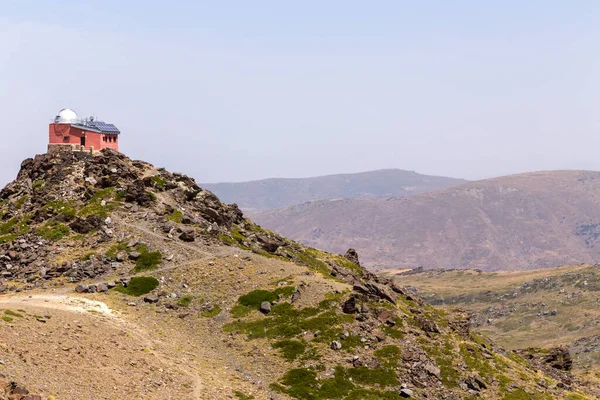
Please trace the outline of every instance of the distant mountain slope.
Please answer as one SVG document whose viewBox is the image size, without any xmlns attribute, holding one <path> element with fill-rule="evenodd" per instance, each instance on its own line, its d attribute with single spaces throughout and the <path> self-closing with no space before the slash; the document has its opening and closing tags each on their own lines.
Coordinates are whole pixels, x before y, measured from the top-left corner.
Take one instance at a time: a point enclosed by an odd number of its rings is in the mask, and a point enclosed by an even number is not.
<svg viewBox="0 0 600 400">
<path fill-rule="evenodd" d="M 359 250 L 368 266 L 378 268 L 409 268 L 421 266 L 428 268 L 478 268 L 487 270 L 540 268 L 582 262 L 596 262 L 600 257 L 600 172 L 578 171 L 553 171 L 514 175 L 468 183 L 447 189 L 387 200 L 346 200 L 313 202 L 254 215 L 253 219 L 264 226 L 313 246 L 336 252 L 352 247 Z"/>
<path fill-rule="evenodd" d="M 388 169 L 352 174 L 342 174 L 308 178 L 290 179 L 283 179 L 277 178 L 255 181 L 236 183 L 201 184 L 201 186 L 213 192 L 226 203 L 236 203 L 242 209 L 248 211 L 264 211 L 315 200 L 342 198 L 383 198 L 410 195 L 421 192 L 438 189 L 466 182 L 465 180 L 445 177 L 423 175 L 415 172 L 396 169 Z"/>
</svg>

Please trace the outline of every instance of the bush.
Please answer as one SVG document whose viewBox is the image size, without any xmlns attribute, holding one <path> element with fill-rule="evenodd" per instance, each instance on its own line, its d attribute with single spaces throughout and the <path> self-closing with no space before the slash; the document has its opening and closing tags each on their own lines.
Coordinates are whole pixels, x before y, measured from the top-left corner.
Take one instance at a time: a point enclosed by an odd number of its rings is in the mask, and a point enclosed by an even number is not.
<svg viewBox="0 0 600 400">
<path fill-rule="evenodd" d="M 140 277 L 133 277 L 127 287 L 125 287 L 121 284 L 119 284 L 113 289 L 122 293 L 133 296 L 140 296 L 146 294 L 150 292 L 159 286 L 159 281 L 153 277 L 142 276 Z"/>
<path fill-rule="evenodd" d="M 281 353 L 282 357 L 291 362 L 304 353 L 307 345 L 303 342 L 298 340 L 282 340 L 277 342 L 273 346 L 272 348 L 281 349 Z"/>
<path fill-rule="evenodd" d="M 192 298 L 192 297 L 188 295 L 180 298 L 177 303 L 178 305 L 183 307 L 187 307 L 191 304 Z"/>
<path fill-rule="evenodd" d="M 137 273 L 138 272 L 146 271 L 154 269 L 161 263 L 162 259 L 162 254 L 158 251 L 150 252 L 146 251 L 142 251 L 140 256 L 136 262 L 136 266 L 133 271 Z"/>
<path fill-rule="evenodd" d="M 59 223 L 55 221 L 51 221 L 46 223 L 37 229 L 37 234 L 43 237 L 44 239 L 52 241 L 57 241 L 70 234 L 70 229 L 66 225 Z"/>
</svg>

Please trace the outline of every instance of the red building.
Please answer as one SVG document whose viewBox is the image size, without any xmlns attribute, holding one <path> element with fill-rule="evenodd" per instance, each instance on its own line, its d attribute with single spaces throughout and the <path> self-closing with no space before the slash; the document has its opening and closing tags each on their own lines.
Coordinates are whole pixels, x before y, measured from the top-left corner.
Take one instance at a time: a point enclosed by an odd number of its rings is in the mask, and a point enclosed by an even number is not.
<svg viewBox="0 0 600 400">
<path fill-rule="evenodd" d="M 79 119 L 76 113 L 70 109 L 62 109 L 49 126 L 49 148 L 61 145 L 68 146 L 74 150 L 91 151 L 97 151 L 107 147 L 118 151 L 118 139 L 120 132 L 115 125 L 96 120 L 92 117 L 85 119 Z"/>
</svg>

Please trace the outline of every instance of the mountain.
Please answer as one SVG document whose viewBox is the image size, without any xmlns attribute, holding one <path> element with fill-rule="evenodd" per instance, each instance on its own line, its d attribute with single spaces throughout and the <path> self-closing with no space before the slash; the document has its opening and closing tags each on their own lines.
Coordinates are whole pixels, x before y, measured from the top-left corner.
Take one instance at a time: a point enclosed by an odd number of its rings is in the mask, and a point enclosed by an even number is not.
<svg viewBox="0 0 600 400">
<path fill-rule="evenodd" d="M 66 152 L 41 155 L 23 162 L 18 178 L 0 192 L 0 400 L 9 399 L 265 399 L 461 399 L 477 397 L 495 399 L 592 399 L 600 395 L 598 387 L 570 372 L 569 354 L 563 349 L 529 349 L 526 355 L 504 350 L 486 338 L 469 330 L 468 315 L 458 311 L 443 311 L 427 304 L 393 281 L 362 269 L 357 252 L 349 249 L 344 256 L 312 249 L 263 229 L 244 217 L 237 207 L 224 205 L 214 194 L 198 186 L 192 178 L 160 169 L 108 149 L 96 155 Z"/>
<path fill-rule="evenodd" d="M 491 338 L 497 343 L 509 349 L 521 349 L 527 347 L 547 347 L 568 345 L 573 361 L 573 370 L 592 375 L 600 373 L 600 337 L 598 329 L 600 318 L 597 312 L 598 294 L 600 287 L 600 265 L 582 264 L 536 270 L 487 273 L 469 270 L 421 270 L 395 275 L 396 283 L 411 287 L 411 292 L 420 295 L 426 302 L 438 306 L 459 307 L 470 312 L 472 316 L 470 320 L 472 329 Z"/>
<path fill-rule="evenodd" d="M 461 179 L 423 175 L 415 172 L 396 169 L 387 169 L 360 173 L 333 175 L 309 178 L 291 179 L 269 179 L 249 182 L 231 183 L 200 184 L 205 188 L 212 191 L 226 203 L 236 203 L 240 208 L 249 212 L 265 211 L 315 200 L 342 198 L 384 198 L 409 195 L 417 193 L 446 187 L 466 182 Z"/>
<path fill-rule="evenodd" d="M 600 173 L 588 171 L 550 171 L 514 175 L 468 183 L 441 190 L 385 200 L 332 200 L 312 202 L 253 215 L 253 219 L 262 225 L 308 245 L 335 252 L 354 246 L 360 252 L 367 265 L 373 268 L 464 268 L 493 270 L 541 268 L 583 262 L 593 262 L 600 259 Z"/>
</svg>

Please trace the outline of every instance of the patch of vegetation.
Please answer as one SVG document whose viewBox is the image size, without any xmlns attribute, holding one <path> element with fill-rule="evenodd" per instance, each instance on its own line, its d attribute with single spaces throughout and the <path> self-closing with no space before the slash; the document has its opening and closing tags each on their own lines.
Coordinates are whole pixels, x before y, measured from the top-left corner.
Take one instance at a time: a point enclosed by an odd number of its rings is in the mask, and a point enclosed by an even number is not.
<svg viewBox="0 0 600 400">
<path fill-rule="evenodd" d="M 235 318 L 241 318 L 246 316 L 251 313 L 253 309 L 248 307 L 241 304 L 237 304 L 232 307 L 232 308 L 230 312 L 230 315 Z"/>
<path fill-rule="evenodd" d="M 132 277 L 129 283 L 126 288 L 120 283 L 113 289 L 122 293 L 133 296 L 140 296 L 146 294 L 150 292 L 159 286 L 159 282 L 156 278 L 147 276 Z"/>
<path fill-rule="evenodd" d="M 116 202 L 120 202 L 124 200 L 126 196 L 126 191 L 122 190 L 119 190 L 115 192 L 114 199 Z"/>
<path fill-rule="evenodd" d="M 79 216 L 83 217 L 91 215 L 97 215 L 103 217 L 108 217 L 110 212 L 114 210 L 115 205 L 108 201 L 113 198 L 114 187 L 103 189 L 95 192 L 87 203 L 78 213 Z M 104 206 L 102 204 L 104 200 Z"/>
<path fill-rule="evenodd" d="M 216 316 L 221 313 L 222 310 L 220 306 L 218 305 L 214 305 L 212 309 L 209 311 L 204 311 L 200 313 L 201 316 L 211 318 Z"/>
<path fill-rule="evenodd" d="M 8 309 L 4 311 L 5 315 L 12 317 L 23 318 L 23 315 L 17 312 Z"/>
<path fill-rule="evenodd" d="M 308 252 L 304 252 L 288 249 L 287 251 L 301 264 L 307 266 L 311 270 L 319 273 L 326 277 L 331 278 L 329 266 L 327 264 Z"/>
<path fill-rule="evenodd" d="M 165 189 L 166 185 L 166 180 L 160 176 L 158 175 L 156 175 L 151 177 L 151 182 L 152 186 L 162 191 L 163 190 Z"/>
<path fill-rule="evenodd" d="M 96 253 L 92 251 L 93 252 L 88 252 L 84 254 L 81 258 L 81 261 L 87 261 L 91 259 L 92 257 L 96 256 Z"/>
<path fill-rule="evenodd" d="M 230 332 L 241 332 L 247 334 L 250 339 L 261 338 L 267 338 L 290 339 L 306 331 L 313 332 L 321 332 L 314 340 L 320 342 L 328 342 L 340 337 L 341 331 L 340 325 L 344 323 L 348 323 L 353 321 L 353 316 L 338 313 L 329 306 L 329 302 L 322 302 L 317 309 L 313 307 L 301 309 L 296 309 L 289 303 L 283 303 L 277 304 L 272 307 L 271 312 L 266 318 L 249 321 L 237 321 L 224 326 L 225 331 Z"/>
<path fill-rule="evenodd" d="M 57 214 L 72 216 L 74 216 L 78 213 L 74 202 L 69 200 L 69 202 L 58 200 L 53 200 L 44 205 L 43 209 L 52 211 Z"/>
<path fill-rule="evenodd" d="M 384 399 L 389 400 L 401 398 L 397 391 L 391 391 L 371 390 L 370 386 L 383 383 L 383 386 L 389 386 L 397 382 L 394 371 L 376 371 L 381 374 L 373 374 L 373 370 L 363 367 L 346 369 L 338 365 L 335 369 L 334 377 L 318 381 L 316 372 L 305 368 L 293 369 L 287 372 L 278 383 L 271 385 L 272 389 L 286 394 L 297 399 L 335 399 L 340 398 L 357 400 L 372 399 Z M 360 387 L 364 384 L 368 387 Z"/>
<path fill-rule="evenodd" d="M 192 301 L 192 296 L 186 295 L 187 296 L 183 296 L 177 301 L 177 305 L 181 306 L 182 307 L 189 307 Z"/>
<path fill-rule="evenodd" d="M 386 345 L 381 348 L 375 351 L 374 354 L 383 364 L 384 366 L 389 367 L 395 367 L 397 366 L 402 354 L 401 350 L 398 346 L 394 345 Z"/>
<path fill-rule="evenodd" d="M 305 352 L 306 348 L 306 344 L 304 341 L 294 340 L 280 340 L 273 345 L 273 348 L 280 349 L 282 357 L 291 362 L 297 359 L 301 355 Z"/>
<path fill-rule="evenodd" d="M 127 243 L 125 242 L 119 242 L 113 245 L 106 251 L 105 256 L 113 260 L 116 260 L 116 257 L 119 252 L 126 251 L 128 250 Z"/>
<path fill-rule="evenodd" d="M 490 364 L 488 359 L 484 357 L 481 351 L 470 344 L 464 343 L 460 343 L 460 353 L 465 363 L 469 369 L 473 371 L 478 373 L 482 378 L 493 378 L 493 369 Z"/>
<path fill-rule="evenodd" d="M 537 393 L 539 392 L 529 393 L 525 392 L 522 388 L 518 388 L 509 393 L 504 395 L 503 400 L 552 400 L 553 398 L 551 394 L 547 393 Z"/>
<path fill-rule="evenodd" d="M 37 180 L 32 183 L 32 188 L 35 192 L 35 190 L 44 186 L 45 182 L 44 180 Z"/>
<path fill-rule="evenodd" d="M 136 261 L 136 266 L 132 271 L 136 273 L 156 269 L 162 261 L 162 255 L 160 251 L 156 251 L 150 252 L 146 245 L 137 245 L 136 250 L 140 253 L 140 257 Z"/>
<path fill-rule="evenodd" d="M 256 290 L 242 296 L 238 299 L 238 303 L 243 306 L 253 309 L 259 309 L 262 302 L 268 301 L 266 302 L 272 303 L 279 300 L 280 295 L 283 297 L 289 297 L 293 294 L 295 289 L 294 286 L 283 286 L 285 287 L 280 287 L 272 291 L 264 290 Z"/>
<path fill-rule="evenodd" d="M 58 241 L 70 234 L 70 229 L 65 225 L 61 223 L 54 221 L 50 221 L 37 228 L 36 233 L 42 237 L 47 240 L 54 241 Z"/>
<path fill-rule="evenodd" d="M 177 223 L 181 223 L 183 219 L 184 216 L 182 212 L 178 210 L 172 210 L 174 211 L 170 214 L 166 216 L 166 219 L 173 222 Z"/>
<path fill-rule="evenodd" d="M 2 315 L 2 319 L 6 322 L 12 322 L 13 320 L 14 319 L 9 316 L 5 316 L 7 315 L 3 316 Z"/>
<path fill-rule="evenodd" d="M 155 201 L 157 200 L 157 196 L 152 192 L 150 191 L 146 191 L 146 194 L 153 200 L 151 201 Z"/>
<path fill-rule="evenodd" d="M 251 395 L 247 395 L 242 392 L 236 390 L 234 393 L 235 396 L 240 400 L 250 400 L 255 399 L 255 397 Z"/>
<path fill-rule="evenodd" d="M 29 196 L 27 195 L 25 195 L 21 197 L 15 202 L 15 208 L 17 209 L 21 209 L 27 200 L 28 200 Z"/>
</svg>

